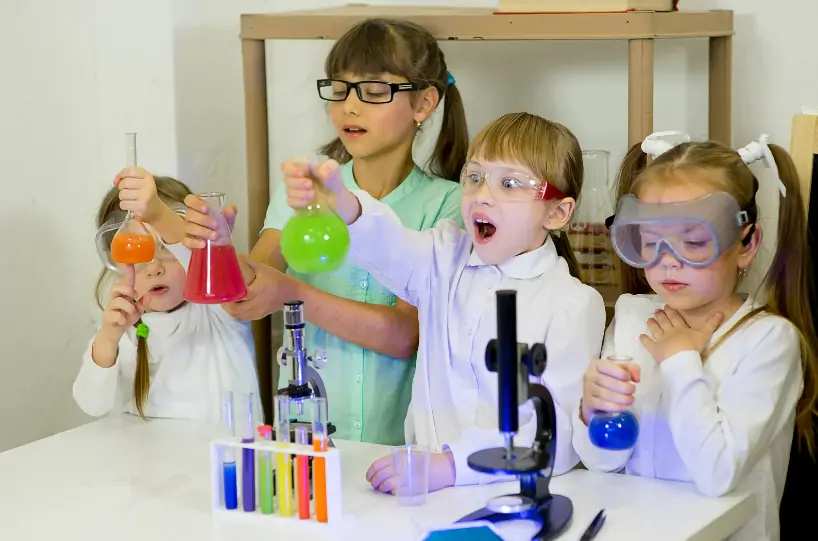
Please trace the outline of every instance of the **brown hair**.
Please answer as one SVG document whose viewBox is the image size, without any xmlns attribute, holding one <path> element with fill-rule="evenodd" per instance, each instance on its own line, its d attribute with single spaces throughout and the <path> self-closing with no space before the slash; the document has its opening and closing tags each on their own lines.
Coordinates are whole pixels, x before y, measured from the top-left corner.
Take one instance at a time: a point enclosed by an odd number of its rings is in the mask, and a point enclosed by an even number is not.
<svg viewBox="0 0 818 541">
<path fill-rule="evenodd" d="M 782 147 L 770 144 L 770 149 L 777 166 L 780 178 L 786 188 L 786 197 L 779 197 L 778 243 L 771 265 L 759 287 L 766 295 L 765 305 L 743 317 L 710 351 L 744 323 L 764 312 L 787 318 L 797 329 L 800 335 L 804 388 L 797 407 L 796 426 L 800 442 L 806 443 L 812 455 L 815 445 L 815 431 L 812 420 L 818 415 L 818 341 L 808 300 L 811 289 L 811 261 L 807 239 L 807 223 L 798 175 L 789 154 Z M 662 154 L 648 166 L 639 143 L 630 149 L 619 171 L 617 199 L 627 194 L 637 194 L 639 188 L 649 181 L 668 178 L 672 172 L 697 172 L 716 188 L 731 194 L 753 219 L 759 215 L 756 200 L 758 180 L 736 151 L 715 142 L 686 142 Z M 642 271 L 620 263 L 621 292 L 635 294 L 652 292 Z"/>
<path fill-rule="evenodd" d="M 472 141 L 467 154 L 467 161 L 477 157 L 490 161 L 499 160 L 518 162 L 528 168 L 539 178 L 551 183 L 566 195 L 578 201 L 582 187 L 584 171 L 581 147 L 573 133 L 563 125 L 529 113 L 510 113 L 500 117 L 489 124 Z M 567 236 L 564 232 L 552 232 L 551 235 L 559 255 L 567 262 L 571 275 L 580 280 L 580 268 Z"/>
<path fill-rule="evenodd" d="M 446 179 L 457 181 L 464 163 L 469 141 L 466 119 L 461 96 L 455 84 L 449 84 L 449 74 L 444 55 L 433 35 L 423 27 L 407 21 L 373 18 L 357 23 L 334 44 L 325 62 L 325 72 L 328 77 L 336 77 L 344 71 L 362 75 L 386 73 L 405 78 L 422 89 L 434 86 L 444 103 L 442 123 L 434 151 L 427 165 L 433 175 Z M 340 140 L 336 139 L 321 148 L 320 152 L 342 163 L 350 161 L 351 157 Z"/>
<path fill-rule="evenodd" d="M 144 418 L 143 408 L 147 400 L 150 387 L 150 379 L 148 359 L 147 339 L 138 335 L 137 340 L 136 368 L 134 380 L 134 404 L 140 415 Z M 175 179 L 168 177 L 155 177 L 156 188 L 160 199 L 169 206 L 183 205 L 184 198 L 192 192 L 186 185 Z M 96 227 L 100 229 L 107 221 L 124 219 L 127 213 L 119 208 L 119 189 L 115 187 L 106 193 L 99 208 L 96 218 Z M 104 304 L 102 300 L 104 287 L 111 277 L 111 272 L 107 269 L 102 269 L 95 288 L 96 303 L 104 311 Z M 141 318 L 136 324 L 141 324 Z"/>
</svg>

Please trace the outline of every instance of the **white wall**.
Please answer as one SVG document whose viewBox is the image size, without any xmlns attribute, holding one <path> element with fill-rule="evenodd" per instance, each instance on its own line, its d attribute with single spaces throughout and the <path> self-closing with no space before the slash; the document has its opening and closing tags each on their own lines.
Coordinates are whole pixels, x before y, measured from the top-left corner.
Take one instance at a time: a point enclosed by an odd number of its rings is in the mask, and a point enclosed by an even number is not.
<svg viewBox="0 0 818 541">
<path fill-rule="evenodd" d="M 2 315 L 0 373 L 0 451 L 87 421 L 73 403 L 70 389 L 83 350 L 95 327 L 92 288 L 99 266 L 93 247 L 93 219 L 100 198 L 123 161 L 122 133 L 138 131 L 140 163 L 154 171 L 178 176 L 195 190 L 221 189 L 238 205 L 245 206 L 243 103 L 238 14 L 342 4 L 336 1 L 223 0 L 4 0 L 0 5 L 0 163 L 4 176 L 0 215 L 0 237 L 6 256 L 0 263 L 7 311 Z M 445 42 L 443 46 L 466 103 L 472 132 L 503 112 L 526 109 L 555 119 L 573 128 L 585 148 L 612 151 L 612 168 L 625 150 L 627 109 L 626 44 L 607 42 L 541 43 L 481 43 Z M 776 4 L 763 0 L 681 0 L 683 9 L 735 9 L 734 139 L 739 144 L 768 132 L 774 141 L 788 145 L 790 118 L 803 104 L 818 104 L 817 4 L 811 0 L 792 0 Z M 320 73 L 330 42 L 268 42 L 272 163 L 312 151 L 331 134 L 312 82 Z M 707 135 L 707 40 L 658 42 L 656 57 L 656 128 L 686 130 L 698 138 Z M 242 222 L 235 235 L 237 246 L 246 250 L 247 231 Z M 436 135 L 430 128 L 417 155 L 422 159 Z M 446 4 L 492 6 L 493 2 L 448 0 Z M 774 201 L 775 187 L 765 182 L 763 196 Z M 765 205 L 765 219 L 775 218 L 775 205 Z M 418 0 L 371 3 L 422 4 Z"/>
</svg>

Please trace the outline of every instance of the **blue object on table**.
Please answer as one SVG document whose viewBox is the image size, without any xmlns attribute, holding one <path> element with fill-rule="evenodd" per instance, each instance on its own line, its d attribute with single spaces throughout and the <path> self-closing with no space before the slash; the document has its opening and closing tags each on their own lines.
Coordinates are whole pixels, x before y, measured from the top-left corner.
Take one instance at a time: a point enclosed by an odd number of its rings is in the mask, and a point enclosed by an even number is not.
<svg viewBox="0 0 818 541">
<path fill-rule="evenodd" d="M 636 444 L 639 432 L 639 424 L 635 415 L 629 411 L 623 412 L 598 412 L 593 415 L 588 426 L 590 440 L 597 447 L 608 450 L 629 450 Z"/>
<path fill-rule="evenodd" d="M 223 464 L 224 480 L 224 490 L 225 508 L 230 510 L 237 509 L 238 503 L 236 462 L 226 462 Z"/>
<path fill-rule="evenodd" d="M 476 522 L 470 524 L 468 523 L 456 524 L 429 532 L 423 541 L 503 541 L 503 539 L 493 528 L 489 523 Z"/>
</svg>

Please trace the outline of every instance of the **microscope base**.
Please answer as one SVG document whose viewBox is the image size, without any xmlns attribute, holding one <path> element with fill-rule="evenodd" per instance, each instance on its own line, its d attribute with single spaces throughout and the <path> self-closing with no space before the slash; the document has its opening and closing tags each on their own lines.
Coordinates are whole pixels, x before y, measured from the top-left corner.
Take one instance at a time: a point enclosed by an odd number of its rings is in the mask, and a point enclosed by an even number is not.
<svg viewBox="0 0 818 541">
<path fill-rule="evenodd" d="M 532 509 L 518 513 L 501 513 L 485 508 L 476 511 L 460 519 L 457 523 L 480 521 L 487 521 L 493 523 L 498 523 L 513 520 L 530 520 L 541 524 L 541 530 L 533 537 L 531 541 L 548 541 L 554 539 L 567 527 L 571 520 L 573 512 L 573 504 L 567 497 L 559 495 L 552 495 Z"/>
</svg>

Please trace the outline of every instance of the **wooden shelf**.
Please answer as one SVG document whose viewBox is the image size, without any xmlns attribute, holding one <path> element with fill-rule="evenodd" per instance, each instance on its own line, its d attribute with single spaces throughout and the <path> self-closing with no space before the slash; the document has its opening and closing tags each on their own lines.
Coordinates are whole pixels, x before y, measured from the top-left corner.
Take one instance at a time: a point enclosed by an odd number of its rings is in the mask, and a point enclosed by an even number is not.
<svg viewBox="0 0 818 541">
<path fill-rule="evenodd" d="M 732 46 L 733 16 L 732 11 L 677 12 L 495 14 L 489 9 L 445 7 L 408 7 L 352 5 L 332 9 L 270 14 L 246 14 L 241 16 L 241 33 L 244 76 L 248 210 L 250 245 L 255 244 L 263 224 L 270 197 L 270 179 L 267 81 L 272 75 L 267 74 L 265 40 L 337 39 L 355 24 L 365 19 L 378 17 L 409 20 L 429 29 L 438 40 L 481 41 L 486 40 L 628 40 L 628 115 L 627 140 L 629 145 L 639 142 L 653 131 L 654 73 L 654 44 L 656 39 L 673 38 L 709 38 L 709 138 L 731 145 Z M 272 318 L 277 322 L 273 331 L 270 317 L 253 323 L 262 401 L 267 419 L 272 415 L 272 389 L 277 388 L 277 363 L 273 356 L 273 341 L 280 341 L 281 318 L 278 312 Z M 607 292 L 609 318 L 611 314 L 611 293 Z"/>
<path fill-rule="evenodd" d="M 351 5 L 343 7 L 320 10 L 270 14 L 246 14 L 241 16 L 241 39 L 337 39 L 353 25 L 368 18 L 379 17 L 406 19 L 426 27 L 440 40 L 608 40 L 717 37 L 733 35 L 733 11 L 681 12 L 575 13 L 495 14 L 491 9 L 444 7 L 412 7 Z"/>
</svg>

